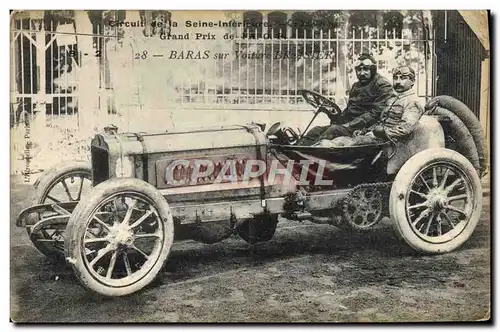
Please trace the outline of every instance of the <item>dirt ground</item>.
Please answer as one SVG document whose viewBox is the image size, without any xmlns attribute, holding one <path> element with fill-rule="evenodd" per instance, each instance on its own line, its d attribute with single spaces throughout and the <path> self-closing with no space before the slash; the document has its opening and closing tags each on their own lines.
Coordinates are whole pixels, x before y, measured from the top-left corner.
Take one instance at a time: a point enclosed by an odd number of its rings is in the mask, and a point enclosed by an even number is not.
<svg viewBox="0 0 500 332">
<path fill-rule="evenodd" d="M 52 263 L 36 250 L 30 242 L 25 230 L 14 226 L 16 214 L 27 206 L 26 197 L 30 189 L 19 177 L 11 177 L 11 258 L 10 262 L 11 284 L 11 319 L 16 322 L 353 322 L 466 321 L 489 319 L 491 306 L 490 229 L 490 214 L 489 197 L 485 198 L 481 221 L 471 239 L 456 252 L 437 256 L 423 256 L 415 254 L 398 241 L 390 226 L 364 234 L 350 235 L 332 226 L 285 221 L 281 222 L 273 240 L 252 246 L 235 236 L 215 245 L 204 245 L 189 241 L 175 244 L 164 270 L 155 282 L 139 293 L 124 298 L 100 299 L 89 294 L 79 285 L 71 269 L 64 265 Z"/>
</svg>

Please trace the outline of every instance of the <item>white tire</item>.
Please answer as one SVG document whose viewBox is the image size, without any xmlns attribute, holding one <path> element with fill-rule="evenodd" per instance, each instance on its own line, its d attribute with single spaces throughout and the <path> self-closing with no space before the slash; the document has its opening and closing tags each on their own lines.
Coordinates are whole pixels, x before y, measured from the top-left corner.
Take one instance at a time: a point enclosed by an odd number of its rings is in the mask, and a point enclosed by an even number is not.
<svg viewBox="0 0 500 332">
<path fill-rule="evenodd" d="M 479 221 L 482 207 L 482 189 L 480 180 L 477 172 L 471 163 L 462 155 L 452 150 L 441 148 L 435 148 L 419 152 L 407 161 L 399 171 L 393 183 L 390 195 L 389 207 L 391 220 L 397 234 L 402 239 L 411 247 L 420 252 L 432 254 L 451 252 L 459 247 L 470 238 Z"/>
<path fill-rule="evenodd" d="M 79 203 L 70 217 L 66 231 L 65 252 L 66 260 L 71 266 L 84 287 L 93 292 L 106 296 L 122 296 L 136 292 L 152 282 L 162 268 L 169 254 L 174 239 L 174 227 L 172 215 L 168 204 L 165 199 L 155 187 L 141 180 L 133 178 L 115 178 L 101 183 L 92 189 L 88 196 Z"/>
<path fill-rule="evenodd" d="M 32 205 L 63 202 L 79 201 L 91 188 L 91 167 L 87 162 L 81 161 L 75 161 L 73 162 L 68 162 L 57 165 L 45 171 L 35 183 L 30 198 Z M 35 233 L 31 233 L 30 228 L 26 228 L 32 242 L 37 249 L 46 256 L 57 261 L 64 261 L 64 255 L 63 242 L 61 239 L 64 235 L 64 230 L 48 226 Z M 66 182 L 68 179 L 70 183 Z"/>
</svg>

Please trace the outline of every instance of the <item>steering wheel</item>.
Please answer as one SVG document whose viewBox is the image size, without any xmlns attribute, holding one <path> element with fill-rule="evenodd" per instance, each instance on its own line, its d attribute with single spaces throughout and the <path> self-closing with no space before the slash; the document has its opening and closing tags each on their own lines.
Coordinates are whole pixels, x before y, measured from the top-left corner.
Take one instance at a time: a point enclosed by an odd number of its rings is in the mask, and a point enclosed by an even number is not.
<svg viewBox="0 0 500 332">
<path fill-rule="evenodd" d="M 308 90 L 298 90 L 297 92 L 302 96 L 307 103 L 315 108 L 315 109 L 323 111 L 328 115 L 336 116 L 340 115 L 342 111 L 338 105 L 329 99 L 315 92 Z M 327 107 L 321 107 L 325 105 Z"/>
</svg>

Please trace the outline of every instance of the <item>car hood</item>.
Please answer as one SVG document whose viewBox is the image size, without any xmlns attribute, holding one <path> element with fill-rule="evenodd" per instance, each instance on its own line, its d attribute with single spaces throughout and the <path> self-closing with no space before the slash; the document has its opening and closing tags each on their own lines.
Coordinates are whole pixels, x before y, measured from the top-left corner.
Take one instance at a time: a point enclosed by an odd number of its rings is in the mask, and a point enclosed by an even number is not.
<svg viewBox="0 0 500 332">
<path fill-rule="evenodd" d="M 92 145 L 107 150 L 112 154 L 129 155 L 137 155 L 159 153 L 218 149 L 265 145 L 266 143 L 266 137 L 258 125 L 252 124 L 246 125 L 237 125 L 199 128 L 151 133 L 119 133 L 109 132 L 96 135 L 92 141 Z"/>
</svg>

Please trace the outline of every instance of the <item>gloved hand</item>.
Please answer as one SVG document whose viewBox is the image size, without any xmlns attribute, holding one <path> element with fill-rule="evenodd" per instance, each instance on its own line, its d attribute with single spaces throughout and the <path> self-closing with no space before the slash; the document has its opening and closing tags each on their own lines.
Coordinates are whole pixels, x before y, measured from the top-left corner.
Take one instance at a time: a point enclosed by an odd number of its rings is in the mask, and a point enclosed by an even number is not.
<svg viewBox="0 0 500 332">
<path fill-rule="evenodd" d="M 342 125 L 343 126 L 349 130 L 351 132 L 352 132 L 357 129 L 361 129 L 365 127 L 366 125 L 364 119 L 360 118 L 362 117 L 358 117 Z"/>
<path fill-rule="evenodd" d="M 319 111 L 324 113 L 329 117 L 331 124 L 335 124 L 338 122 L 339 114 L 336 114 L 332 107 L 328 107 L 328 106 L 323 105 L 319 107 Z"/>
<path fill-rule="evenodd" d="M 387 136 L 384 127 L 380 125 L 378 125 L 374 127 L 373 131 L 372 131 L 374 136 L 383 139 L 387 139 Z"/>
</svg>

